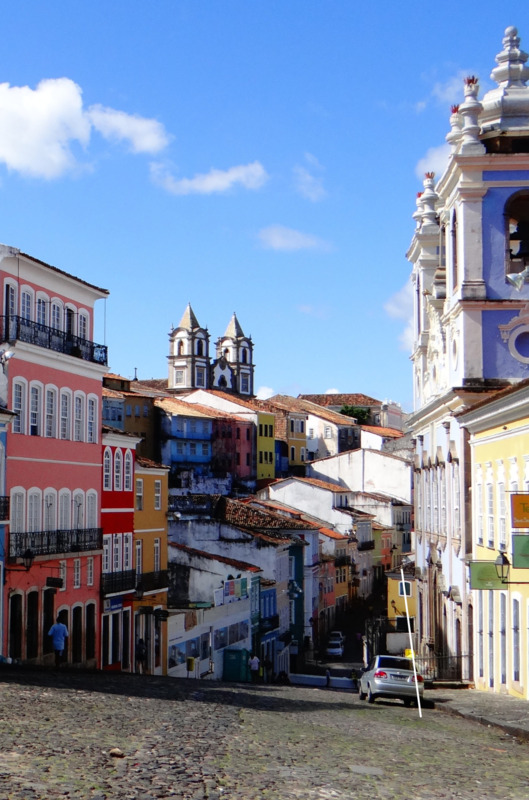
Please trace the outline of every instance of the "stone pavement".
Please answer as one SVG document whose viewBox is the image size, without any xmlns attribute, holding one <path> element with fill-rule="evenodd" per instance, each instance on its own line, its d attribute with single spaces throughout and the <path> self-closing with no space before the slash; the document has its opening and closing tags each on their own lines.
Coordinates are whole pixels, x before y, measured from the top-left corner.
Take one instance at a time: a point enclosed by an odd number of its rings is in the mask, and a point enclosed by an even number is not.
<svg viewBox="0 0 529 800">
<path fill-rule="evenodd" d="M 426 703 L 433 703 L 436 709 L 455 714 L 491 727 L 496 727 L 511 735 L 529 742 L 529 702 L 504 694 L 483 692 L 468 688 L 448 689 L 438 688 L 434 690 L 426 690 Z"/>
<path fill-rule="evenodd" d="M 427 690 L 422 721 L 415 710 L 390 701 L 368 705 L 352 692 L 284 686 L 258 686 L 109 673 L 54 672 L 11 668 L 0 670 L 0 800 L 159 800 L 164 797 L 197 800 L 346 800 L 453 800 L 525 800 L 529 795 L 529 748 L 523 739 L 529 739 L 529 705 L 512 698 L 478 693 L 468 689 Z M 452 716 L 456 713 L 486 724 L 481 726 Z"/>
</svg>

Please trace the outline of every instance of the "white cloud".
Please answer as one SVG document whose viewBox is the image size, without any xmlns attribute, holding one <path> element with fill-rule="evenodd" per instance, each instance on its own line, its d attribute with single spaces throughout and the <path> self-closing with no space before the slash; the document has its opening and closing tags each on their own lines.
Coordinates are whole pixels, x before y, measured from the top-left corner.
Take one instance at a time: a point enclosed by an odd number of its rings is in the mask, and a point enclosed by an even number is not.
<svg viewBox="0 0 529 800">
<path fill-rule="evenodd" d="M 236 185 L 240 185 L 247 189 L 255 190 L 261 188 L 268 181 L 268 176 L 262 165 L 257 161 L 250 164 L 231 167 L 227 170 L 211 169 L 209 173 L 196 175 L 192 178 L 177 179 L 161 164 L 151 164 L 151 175 L 155 183 L 174 195 L 205 194 L 221 193 L 226 192 Z"/>
<path fill-rule="evenodd" d="M 433 171 L 438 178 L 443 174 L 446 168 L 451 150 L 450 145 L 447 143 L 436 147 L 430 148 L 424 157 L 419 160 L 416 166 L 415 171 L 416 175 L 423 180 L 426 171 Z"/>
<path fill-rule="evenodd" d="M 97 128 L 106 137 L 129 141 L 133 152 L 157 152 L 168 143 L 168 137 L 161 124 L 155 121 L 100 106 L 94 106 L 87 110 L 83 108 L 81 87 L 68 78 L 42 80 L 34 90 L 28 86 L 14 87 L 7 83 L 0 84 L 0 116 L 2 120 L 0 131 L 0 161 L 9 169 L 31 177 L 54 179 L 79 168 L 79 163 L 72 149 L 76 145 L 88 148 L 93 128 Z"/>
<path fill-rule="evenodd" d="M 334 388 L 330 388 L 325 391 L 324 394 L 340 394 L 340 392 L 338 389 Z"/>
<path fill-rule="evenodd" d="M 256 398 L 261 400 L 265 400 L 270 398 L 275 394 L 275 390 L 270 387 L 264 386 L 260 386 L 256 394 Z"/>
<path fill-rule="evenodd" d="M 76 160 L 71 150 L 71 144 L 76 141 L 85 147 L 90 137 L 90 124 L 83 112 L 81 88 L 69 79 L 42 80 L 34 91 L 28 87 L 12 87 L 7 83 L 0 84 L 0 115 L 2 122 L 0 129 L 0 160 L 10 169 L 26 175 L 48 179 L 56 178 L 75 167 Z"/>
<path fill-rule="evenodd" d="M 282 251 L 317 250 L 330 250 L 329 244 L 317 237 L 277 224 L 263 229 L 259 232 L 258 237 L 263 247 L 269 249 Z"/>
<path fill-rule="evenodd" d="M 414 341 L 413 320 L 413 287 L 410 280 L 402 288 L 386 301 L 384 308 L 387 313 L 391 318 L 406 322 L 406 324 L 399 338 L 402 349 L 410 353 L 413 348 Z"/>
<path fill-rule="evenodd" d="M 106 139 L 128 141 L 133 153 L 156 153 L 166 147 L 169 142 L 169 138 L 163 126 L 157 120 L 145 118 L 98 105 L 93 105 L 88 111 L 88 117 L 95 129 L 99 131 Z"/>
<path fill-rule="evenodd" d="M 469 73 L 461 69 L 456 75 L 444 82 L 436 82 L 433 87 L 431 93 L 434 98 L 440 102 L 449 106 L 453 104 L 458 104 L 463 102 L 464 98 L 464 79 Z"/>
<path fill-rule="evenodd" d="M 293 170 L 296 189 L 300 195 L 314 202 L 316 202 L 324 198 L 327 194 L 323 186 L 323 179 L 321 175 L 314 175 L 312 171 L 303 166 L 296 166 Z M 310 153 L 305 153 L 305 159 L 314 171 L 321 172 L 323 169 L 317 158 Z"/>
</svg>

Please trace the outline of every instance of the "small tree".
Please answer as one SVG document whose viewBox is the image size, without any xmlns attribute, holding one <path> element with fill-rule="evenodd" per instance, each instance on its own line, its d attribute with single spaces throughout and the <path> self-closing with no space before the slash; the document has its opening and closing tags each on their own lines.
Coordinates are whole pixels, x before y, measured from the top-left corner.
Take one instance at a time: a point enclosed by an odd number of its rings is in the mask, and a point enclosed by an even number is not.
<svg viewBox="0 0 529 800">
<path fill-rule="evenodd" d="M 340 413 L 347 416 L 356 418 L 357 422 L 360 424 L 364 424 L 369 422 L 370 414 L 370 410 L 367 408 L 349 405 L 345 405 L 340 409 Z"/>
</svg>

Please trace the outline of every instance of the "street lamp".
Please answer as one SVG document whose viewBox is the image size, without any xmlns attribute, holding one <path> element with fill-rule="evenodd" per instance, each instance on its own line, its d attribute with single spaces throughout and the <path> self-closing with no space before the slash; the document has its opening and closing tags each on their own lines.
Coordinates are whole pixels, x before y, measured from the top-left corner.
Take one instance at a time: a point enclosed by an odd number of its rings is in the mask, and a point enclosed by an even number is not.
<svg viewBox="0 0 529 800">
<path fill-rule="evenodd" d="M 22 555 L 22 562 L 27 572 L 31 569 L 35 556 L 34 552 L 28 547 Z"/>
<path fill-rule="evenodd" d="M 510 570 L 510 563 L 508 558 L 504 552 L 500 552 L 497 558 L 494 563 L 495 565 L 497 575 L 502 584 L 508 583 L 509 574 Z"/>
</svg>

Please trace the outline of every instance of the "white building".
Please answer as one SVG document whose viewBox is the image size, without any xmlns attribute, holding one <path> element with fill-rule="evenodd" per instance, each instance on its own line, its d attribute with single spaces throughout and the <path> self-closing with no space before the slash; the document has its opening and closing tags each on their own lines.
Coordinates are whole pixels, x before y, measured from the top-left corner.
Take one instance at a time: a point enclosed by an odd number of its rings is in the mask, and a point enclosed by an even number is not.
<svg viewBox="0 0 529 800">
<path fill-rule="evenodd" d="M 525 344 L 529 323 L 527 315 L 529 262 L 529 99 L 527 55 L 520 50 L 516 28 L 508 28 L 491 77 L 498 85 L 479 101 L 479 84 L 474 76 L 465 79 L 463 103 L 453 107 L 447 140 L 452 148 L 448 165 L 436 183 L 434 173 L 425 173 L 424 190 L 417 200 L 416 227 L 408 255 L 413 267 L 412 276 L 415 304 L 413 363 L 414 409 L 408 424 L 415 440 L 415 521 L 417 565 L 421 571 L 419 611 L 422 650 L 439 658 L 462 656 L 462 675 L 472 677 L 473 624 L 467 562 L 472 552 L 472 529 L 469 499 L 470 475 L 466 437 L 454 415 L 506 385 L 526 377 L 529 359 Z"/>
</svg>

